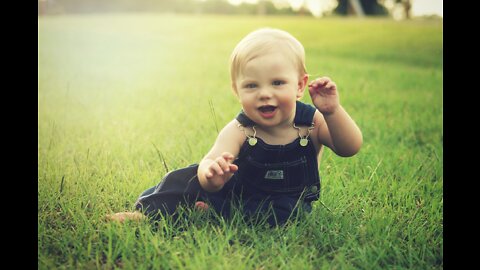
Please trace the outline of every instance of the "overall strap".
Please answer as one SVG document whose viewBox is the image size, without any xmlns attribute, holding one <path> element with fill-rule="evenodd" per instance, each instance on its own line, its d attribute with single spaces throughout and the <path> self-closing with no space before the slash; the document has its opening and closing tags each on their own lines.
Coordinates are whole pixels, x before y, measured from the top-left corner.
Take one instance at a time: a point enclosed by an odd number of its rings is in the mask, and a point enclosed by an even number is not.
<svg viewBox="0 0 480 270">
<path fill-rule="evenodd" d="M 296 101 L 296 113 L 294 121 L 295 125 L 309 126 L 313 125 L 313 121 L 315 112 L 316 112 L 316 108 L 314 106 L 300 102 L 301 101 Z"/>
<path fill-rule="evenodd" d="M 245 127 L 254 126 L 257 124 L 254 121 L 247 117 L 243 110 L 242 109 L 236 117 L 236 120 L 242 125 Z"/>
<path fill-rule="evenodd" d="M 295 125 L 306 126 L 311 126 L 313 122 L 313 118 L 316 110 L 312 105 L 306 104 L 299 101 L 296 101 L 296 112 L 294 120 Z M 247 117 L 243 110 L 242 109 L 236 117 L 237 121 L 239 121 L 244 127 L 255 126 L 256 124 L 254 121 Z"/>
</svg>

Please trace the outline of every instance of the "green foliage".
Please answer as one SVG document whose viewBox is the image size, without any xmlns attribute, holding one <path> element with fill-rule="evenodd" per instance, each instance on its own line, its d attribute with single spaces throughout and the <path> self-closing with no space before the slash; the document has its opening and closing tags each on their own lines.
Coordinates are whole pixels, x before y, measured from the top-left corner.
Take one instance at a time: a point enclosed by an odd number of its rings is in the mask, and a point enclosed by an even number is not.
<svg viewBox="0 0 480 270">
<path fill-rule="evenodd" d="M 381 4 L 380 4 L 378 0 L 359 0 L 360 4 L 363 10 L 366 15 L 373 15 L 377 16 L 382 15 L 384 16 L 389 14 L 387 9 Z M 334 9 L 334 13 L 341 15 L 345 15 L 349 14 L 352 8 L 349 0 L 338 0 L 338 4 L 336 8 Z"/>
<path fill-rule="evenodd" d="M 283 17 L 266 18 L 210 16 L 137 15 L 39 17 L 38 52 L 38 269 L 383 269 L 443 269 L 443 232 L 442 31 L 441 20 L 397 22 L 383 19 L 322 19 Z M 338 84 L 342 103 L 364 132 L 364 146 L 356 156 L 349 158 L 336 157 L 330 150 L 325 151 L 320 168 L 322 183 L 321 202 L 315 203 L 311 214 L 282 228 L 269 229 L 262 225 L 248 227 L 238 215 L 230 222 L 196 213 L 188 213 L 190 218 L 176 223 L 169 219 L 153 224 L 146 221 L 121 224 L 105 222 L 105 214 L 132 209 L 134 201 L 142 191 L 156 184 L 167 171 L 198 162 L 211 146 L 219 128 L 235 117 L 241 107 L 230 90 L 228 57 L 235 44 L 247 33 L 261 26 L 279 27 L 290 32 L 304 44 L 307 56 L 307 67 L 312 77 L 329 76 Z"/>
</svg>

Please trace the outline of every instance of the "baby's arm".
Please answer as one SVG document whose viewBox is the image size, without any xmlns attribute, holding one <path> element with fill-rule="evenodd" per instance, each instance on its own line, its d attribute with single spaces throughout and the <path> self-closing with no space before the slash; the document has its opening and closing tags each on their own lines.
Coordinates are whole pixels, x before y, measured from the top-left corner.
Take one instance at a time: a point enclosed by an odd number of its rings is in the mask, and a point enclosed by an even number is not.
<svg viewBox="0 0 480 270">
<path fill-rule="evenodd" d="M 212 192 L 219 191 L 238 169 L 237 165 L 233 164 L 233 162 L 238 155 L 241 146 L 245 138 L 245 136 L 238 127 L 238 121 L 233 120 L 222 129 L 217 138 L 214 145 L 204 158 L 200 162 L 197 174 L 200 184 L 205 191 Z"/>
<path fill-rule="evenodd" d="M 339 156 L 347 157 L 355 155 L 359 150 L 362 144 L 363 140 L 361 131 L 346 111 L 340 104 L 339 97 L 336 85 L 329 77 L 322 77 L 310 83 L 309 90 L 313 103 L 320 113 L 317 112 L 314 119 L 317 130 L 317 137 L 320 143 L 325 145 L 332 149 Z"/>
</svg>

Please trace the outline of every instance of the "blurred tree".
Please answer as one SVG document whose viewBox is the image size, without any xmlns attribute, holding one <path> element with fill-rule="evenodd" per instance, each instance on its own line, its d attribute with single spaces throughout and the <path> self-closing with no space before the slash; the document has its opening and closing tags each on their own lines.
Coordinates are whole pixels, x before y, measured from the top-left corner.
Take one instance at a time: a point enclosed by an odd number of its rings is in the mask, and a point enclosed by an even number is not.
<svg viewBox="0 0 480 270">
<path fill-rule="evenodd" d="M 257 4 L 257 14 L 260 15 L 265 15 L 267 12 L 266 7 L 267 1 L 265 0 L 259 0 Z"/>
<path fill-rule="evenodd" d="M 232 14 L 257 14 L 261 15 L 272 14 L 292 15 L 299 14 L 290 7 L 291 6 L 276 8 L 272 0 L 259 0 L 257 4 L 252 4 L 244 2 L 242 4 L 235 6 L 229 3 L 228 0 L 38 0 L 38 15 L 62 13 L 95 13 L 118 12 L 165 12 L 188 13 Z M 312 15 L 307 12 L 303 15 Z"/>
<path fill-rule="evenodd" d="M 411 17 L 412 0 L 379 0 L 379 3 L 386 7 L 392 17 L 397 20 L 406 19 L 410 19 Z"/>
<path fill-rule="evenodd" d="M 342 15 L 351 15 L 356 14 L 354 15 L 362 16 L 363 14 L 368 15 L 388 15 L 388 10 L 384 6 L 380 4 L 378 0 L 338 0 L 338 6 L 335 8 L 334 13 Z M 361 6 L 361 8 L 358 7 L 358 2 Z"/>
<path fill-rule="evenodd" d="M 396 0 L 397 3 L 401 3 L 403 7 L 404 11 L 404 15 L 406 19 L 410 19 L 411 17 L 411 9 L 412 5 L 411 4 L 411 0 Z"/>
</svg>

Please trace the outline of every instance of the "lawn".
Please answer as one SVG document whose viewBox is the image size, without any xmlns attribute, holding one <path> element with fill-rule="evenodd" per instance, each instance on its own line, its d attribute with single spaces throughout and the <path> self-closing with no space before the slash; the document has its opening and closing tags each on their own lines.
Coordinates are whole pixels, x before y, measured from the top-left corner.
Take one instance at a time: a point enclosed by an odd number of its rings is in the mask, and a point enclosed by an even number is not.
<svg viewBox="0 0 480 270">
<path fill-rule="evenodd" d="M 38 17 L 38 269 L 407 269 L 443 269 L 443 71 L 442 20 L 419 20 L 400 22 L 384 19 L 322 19 L 292 17 L 200 16 L 147 14 L 95 15 Z M 104 214 L 132 209 L 133 203 L 142 191 L 158 183 L 166 172 L 198 162 L 212 145 L 219 129 L 239 113 L 240 106 L 230 89 L 228 62 L 233 47 L 246 33 L 263 26 L 278 27 L 290 32 L 305 45 L 308 71 L 312 77 L 329 76 L 337 83 L 342 104 L 363 131 L 364 142 L 362 150 L 354 157 L 343 158 L 326 149 L 319 168 L 322 181 L 321 201 L 315 203 L 312 212 L 307 218 L 284 227 L 270 229 L 263 226 L 248 226 L 240 220 L 226 221 L 211 219 L 192 213 L 190 221 L 174 224 L 168 219 L 157 224 L 147 222 L 109 223 L 104 220 Z M 312 103 L 307 94 L 302 101 Z"/>
</svg>

